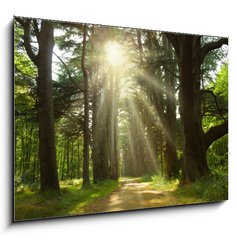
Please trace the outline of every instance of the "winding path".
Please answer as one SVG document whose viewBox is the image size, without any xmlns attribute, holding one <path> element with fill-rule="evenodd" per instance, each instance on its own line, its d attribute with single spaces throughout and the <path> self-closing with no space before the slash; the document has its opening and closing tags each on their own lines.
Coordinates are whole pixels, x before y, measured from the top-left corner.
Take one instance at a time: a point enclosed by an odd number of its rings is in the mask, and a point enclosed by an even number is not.
<svg viewBox="0 0 237 240">
<path fill-rule="evenodd" d="M 163 191 L 151 190 L 148 182 L 138 182 L 134 179 L 130 179 L 122 182 L 121 187 L 113 192 L 108 196 L 98 200 L 85 208 L 83 212 L 86 214 L 121 211 L 130 210 L 159 207 L 164 206 L 173 205 L 176 201 L 175 197 L 169 192 Z"/>
</svg>

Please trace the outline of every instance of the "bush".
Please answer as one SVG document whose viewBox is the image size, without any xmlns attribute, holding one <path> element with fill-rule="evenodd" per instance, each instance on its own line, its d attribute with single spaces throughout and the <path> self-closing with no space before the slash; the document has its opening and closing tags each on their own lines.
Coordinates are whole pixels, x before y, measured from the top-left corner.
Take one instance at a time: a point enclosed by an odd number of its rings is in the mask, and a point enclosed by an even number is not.
<svg viewBox="0 0 237 240">
<path fill-rule="evenodd" d="M 227 200 L 228 198 L 228 179 L 227 177 L 215 174 L 215 175 L 208 176 L 201 179 L 191 184 L 186 185 L 181 187 L 177 190 L 177 195 L 180 197 L 192 197 L 197 198 L 203 201 L 210 202 L 214 202 L 218 201 Z"/>
<path fill-rule="evenodd" d="M 171 179 L 169 180 L 164 177 L 160 175 L 154 175 L 153 177 L 152 175 L 152 180 L 153 184 L 152 182 L 153 187 L 155 187 L 157 189 L 166 191 L 170 191 L 174 190 L 178 187 L 179 181 L 178 179 Z"/>
<path fill-rule="evenodd" d="M 65 186 L 68 185 L 66 186 L 71 185 L 72 186 L 77 185 L 81 185 L 83 181 L 82 179 L 66 179 L 68 180 L 60 181 L 60 185 L 64 186 L 65 184 Z"/>
<path fill-rule="evenodd" d="M 208 187 L 205 191 L 204 194 L 204 198 L 210 201 L 216 201 L 227 200 L 228 198 L 228 177 L 219 175 L 214 175 L 210 185 Z"/>
</svg>

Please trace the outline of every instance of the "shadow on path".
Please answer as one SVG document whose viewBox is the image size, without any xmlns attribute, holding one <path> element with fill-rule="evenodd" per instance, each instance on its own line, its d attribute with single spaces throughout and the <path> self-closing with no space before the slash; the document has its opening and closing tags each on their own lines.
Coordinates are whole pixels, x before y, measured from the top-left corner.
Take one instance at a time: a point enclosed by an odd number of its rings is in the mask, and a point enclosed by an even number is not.
<svg viewBox="0 0 237 240">
<path fill-rule="evenodd" d="M 151 190 L 148 182 L 137 182 L 136 179 L 130 179 L 122 182 L 122 186 L 117 190 L 113 192 L 108 196 L 98 200 L 92 204 L 83 209 L 84 214 L 95 213 L 109 212 L 131 210 L 158 207 L 172 205 L 176 200 L 174 196 L 170 192 L 164 191 Z"/>
</svg>

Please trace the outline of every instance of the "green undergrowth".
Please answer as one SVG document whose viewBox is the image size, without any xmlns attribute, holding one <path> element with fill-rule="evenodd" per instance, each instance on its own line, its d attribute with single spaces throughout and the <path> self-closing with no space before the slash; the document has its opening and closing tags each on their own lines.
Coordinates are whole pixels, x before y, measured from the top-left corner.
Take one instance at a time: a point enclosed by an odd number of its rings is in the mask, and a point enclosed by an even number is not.
<svg viewBox="0 0 237 240">
<path fill-rule="evenodd" d="M 204 177 L 197 181 L 193 183 L 187 184 L 177 189 L 176 194 L 179 198 L 184 197 L 192 197 L 198 199 L 202 202 L 214 202 L 226 200 L 228 199 L 228 178 L 229 177 L 220 175 L 214 174 L 216 175 L 212 175 Z"/>
<path fill-rule="evenodd" d="M 151 187 L 156 190 L 163 191 L 171 195 L 175 198 L 175 202 L 170 205 L 177 204 L 190 204 L 195 203 L 214 202 L 226 200 L 228 199 L 228 177 L 223 175 L 213 174 L 215 175 L 210 175 L 202 178 L 194 182 L 189 184 L 181 185 L 178 179 L 173 179 L 169 180 L 161 176 L 152 176 Z"/>
<path fill-rule="evenodd" d="M 93 184 L 87 188 L 82 188 L 82 180 L 74 179 L 60 182 L 60 193 L 49 191 L 45 192 L 33 191 L 27 187 L 15 193 L 15 221 L 30 220 L 35 219 L 48 218 L 68 216 L 79 215 L 84 213 L 83 208 L 87 205 L 93 202 L 99 198 L 107 195 L 119 187 L 119 183 L 116 181 L 108 180 L 97 184 Z"/>
<path fill-rule="evenodd" d="M 156 175 L 151 177 L 152 181 L 152 182 L 151 186 L 156 189 L 158 189 L 162 191 L 175 191 L 177 188 L 179 184 L 179 180 L 177 179 L 169 179 L 169 180 L 164 177 L 159 175 Z"/>
</svg>

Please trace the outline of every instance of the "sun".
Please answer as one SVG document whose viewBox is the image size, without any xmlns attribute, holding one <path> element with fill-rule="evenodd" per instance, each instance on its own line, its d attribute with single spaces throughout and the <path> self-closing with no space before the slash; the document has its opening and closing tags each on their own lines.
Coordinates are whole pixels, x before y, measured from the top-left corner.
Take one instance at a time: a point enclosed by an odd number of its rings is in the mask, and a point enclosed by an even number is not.
<svg viewBox="0 0 237 240">
<path fill-rule="evenodd" d="M 121 45 L 114 41 L 111 41 L 106 43 L 105 48 L 106 58 L 109 64 L 115 67 L 121 66 L 124 62 L 124 57 L 123 50 L 121 46 Z"/>
</svg>

